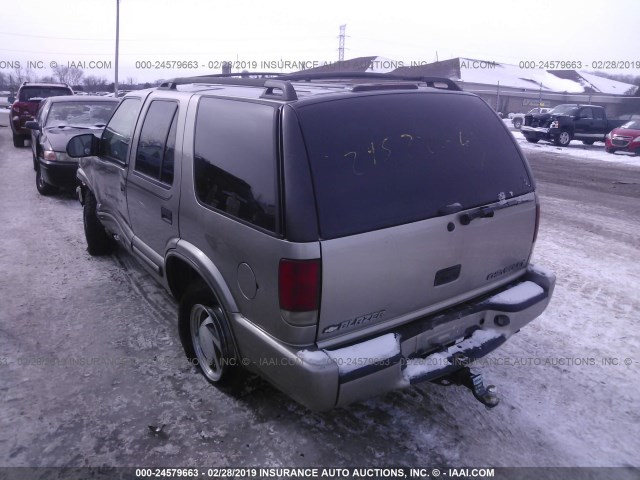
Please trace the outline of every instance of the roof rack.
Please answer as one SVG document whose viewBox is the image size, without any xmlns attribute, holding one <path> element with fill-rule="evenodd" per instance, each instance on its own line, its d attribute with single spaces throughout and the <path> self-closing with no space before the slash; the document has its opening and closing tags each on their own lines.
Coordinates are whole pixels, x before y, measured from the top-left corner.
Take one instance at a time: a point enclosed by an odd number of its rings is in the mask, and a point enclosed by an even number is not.
<svg viewBox="0 0 640 480">
<path fill-rule="evenodd" d="M 386 89 L 417 89 L 415 82 L 424 83 L 429 87 L 450 90 L 461 91 L 460 87 L 450 79 L 440 77 L 406 76 L 383 73 L 365 72 L 316 72 L 285 74 L 270 72 L 240 72 L 242 73 L 220 74 L 175 78 L 162 83 L 158 88 L 165 90 L 176 90 L 178 85 L 191 84 L 217 84 L 264 87 L 265 91 L 259 98 L 289 101 L 298 99 L 295 89 L 291 82 L 296 81 L 329 80 L 336 79 L 363 79 L 372 80 L 379 79 L 393 82 L 387 83 L 364 84 L 356 85 L 352 88 L 353 92 Z"/>
<path fill-rule="evenodd" d="M 162 83 L 158 88 L 163 89 L 176 89 L 176 85 L 191 84 L 203 84 L 210 83 L 236 85 L 259 86 L 263 86 L 266 79 L 278 77 L 282 73 L 272 72 L 238 72 L 240 73 L 220 74 L 212 74 L 200 76 L 186 77 L 175 78 Z"/>
<path fill-rule="evenodd" d="M 402 75 L 398 75 L 391 73 L 363 72 L 296 72 L 298 73 L 285 74 L 276 78 L 280 80 L 299 81 L 325 80 L 340 79 L 371 79 L 398 80 L 426 83 L 428 87 L 459 91 L 463 90 L 454 82 L 450 79 L 442 77 L 411 76 Z"/>
</svg>

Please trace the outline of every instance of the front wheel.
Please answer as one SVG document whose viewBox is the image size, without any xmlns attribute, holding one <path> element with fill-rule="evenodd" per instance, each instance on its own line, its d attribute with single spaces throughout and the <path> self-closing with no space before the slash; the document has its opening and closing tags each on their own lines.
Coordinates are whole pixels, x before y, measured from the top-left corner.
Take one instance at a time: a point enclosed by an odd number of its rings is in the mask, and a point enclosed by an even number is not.
<svg viewBox="0 0 640 480">
<path fill-rule="evenodd" d="M 55 187 L 47 183 L 44 179 L 42 175 L 41 167 L 37 164 L 36 171 L 36 187 L 38 191 L 41 195 L 46 196 L 53 194 L 56 190 Z"/>
<path fill-rule="evenodd" d="M 516 119 L 512 121 L 513 125 L 516 129 L 520 129 L 522 125 L 522 120 L 520 119 Z"/>
<path fill-rule="evenodd" d="M 106 231 L 98 218 L 96 209 L 97 203 L 94 195 L 88 190 L 86 191 L 83 209 L 83 219 L 85 235 L 89 254 L 93 256 L 98 256 L 110 253 L 113 249 L 113 241 Z"/>
<path fill-rule="evenodd" d="M 593 140 L 584 140 L 581 142 L 585 145 L 593 145 L 595 141 Z"/>
<path fill-rule="evenodd" d="M 606 147 L 605 149 L 606 153 L 613 154 L 614 154 L 616 150 L 615 149 Z"/>
<path fill-rule="evenodd" d="M 559 135 L 554 138 L 554 145 L 564 147 L 568 146 L 571 140 L 571 136 L 569 132 L 565 130 L 559 134 Z"/>
<path fill-rule="evenodd" d="M 190 287 L 181 299 L 179 307 L 179 329 L 181 341 L 186 355 L 190 363 L 197 365 L 207 380 L 223 391 L 233 391 L 239 386 L 243 371 L 235 351 L 232 335 L 225 313 L 210 290 L 201 284 L 195 284 Z"/>
<path fill-rule="evenodd" d="M 526 140 L 530 143 L 538 143 L 539 139 L 538 138 L 526 137 Z"/>
</svg>

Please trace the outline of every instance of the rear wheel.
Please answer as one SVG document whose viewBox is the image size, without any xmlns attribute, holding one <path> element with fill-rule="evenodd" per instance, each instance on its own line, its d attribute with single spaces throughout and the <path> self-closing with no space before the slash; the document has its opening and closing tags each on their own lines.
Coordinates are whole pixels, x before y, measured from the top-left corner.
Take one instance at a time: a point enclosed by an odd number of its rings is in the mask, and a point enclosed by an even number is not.
<svg viewBox="0 0 640 480">
<path fill-rule="evenodd" d="M 104 255 L 110 253 L 113 249 L 113 241 L 104 228 L 97 216 L 96 207 L 97 203 L 94 195 L 87 189 L 84 200 L 83 213 L 83 220 L 86 240 L 89 254 L 95 256 Z"/>
<path fill-rule="evenodd" d="M 47 196 L 52 194 L 56 191 L 55 187 L 47 183 L 44 179 L 42 175 L 41 167 L 38 164 L 36 167 L 36 187 L 38 191 L 41 195 Z"/>
<path fill-rule="evenodd" d="M 179 329 L 181 341 L 185 352 L 190 362 L 198 367 L 209 382 L 224 391 L 234 391 L 238 388 L 243 377 L 243 371 L 235 351 L 233 339 L 226 315 L 209 288 L 199 283 L 191 286 L 181 299 L 179 307 Z"/>
<path fill-rule="evenodd" d="M 562 130 L 559 135 L 554 138 L 554 143 L 556 146 L 560 146 L 564 147 L 568 146 L 571 140 L 571 136 L 569 132 L 565 130 Z"/>
<path fill-rule="evenodd" d="M 14 147 L 18 148 L 22 148 L 24 147 L 24 143 L 25 137 L 21 135 L 17 134 L 13 134 L 13 141 Z"/>
<path fill-rule="evenodd" d="M 593 145 L 595 141 L 593 140 L 584 140 L 581 142 L 585 145 Z"/>
<path fill-rule="evenodd" d="M 538 143 L 539 139 L 538 138 L 526 137 L 526 140 L 530 143 Z"/>
</svg>

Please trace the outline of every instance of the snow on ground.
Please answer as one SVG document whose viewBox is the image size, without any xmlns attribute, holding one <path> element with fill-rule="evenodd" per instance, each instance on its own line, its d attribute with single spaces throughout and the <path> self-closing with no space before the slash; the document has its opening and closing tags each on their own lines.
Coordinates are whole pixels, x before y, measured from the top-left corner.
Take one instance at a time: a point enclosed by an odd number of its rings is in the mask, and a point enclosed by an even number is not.
<svg viewBox="0 0 640 480">
<path fill-rule="evenodd" d="M 628 152 L 617 152 L 613 154 L 607 153 L 604 148 L 604 142 L 596 142 L 592 145 L 584 145 L 581 141 L 574 140 L 566 147 L 559 147 L 547 142 L 541 141 L 536 144 L 527 142 L 525 138 L 521 132 L 513 129 L 510 118 L 502 120 L 508 127 L 521 148 L 525 151 L 534 151 L 569 156 L 589 160 L 596 160 L 606 162 L 612 162 L 631 165 L 640 165 L 640 157 Z"/>
</svg>

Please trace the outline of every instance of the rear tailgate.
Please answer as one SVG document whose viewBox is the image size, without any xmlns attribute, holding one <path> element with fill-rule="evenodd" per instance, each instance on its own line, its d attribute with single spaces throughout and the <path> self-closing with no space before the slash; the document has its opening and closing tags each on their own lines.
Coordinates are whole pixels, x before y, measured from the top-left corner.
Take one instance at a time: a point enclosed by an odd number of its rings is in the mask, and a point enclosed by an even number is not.
<svg viewBox="0 0 640 480">
<path fill-rule="evenodd" d="M 355 97 L 297 107 L 307 147 L 316 194 L 322 254 L 322 288 L 318 341 L 325 341 L 334 337 L 383 328 L 408 321 L 490 290 L 524 272 L 532 248 L 536 213 L 535 195 L 529 170 L 511 135 L 488 105 L 474 95 L 427 91 L 418 93 L 392 93 Z"/>
<path fill-rule="evenodd" d="M 532 193 L 519 198 L 525 202 L 495 212 L 493 217 L 476 219 L 467 225 L 462 225 L 458 214 L 408 224 L 396 227 L 322 242 L 322 299 L 318 340 L 324 340 L 332 336 L 345 334 L 384 322 L 385 328 L 408 321 L 431 312 L 468 299 L 490 290 L 522 274 L 525 270 L 532 246 L 535 218 L 535 202 Z M 451 223 L 456 227 L 449 232 Z"/>
</svg>

